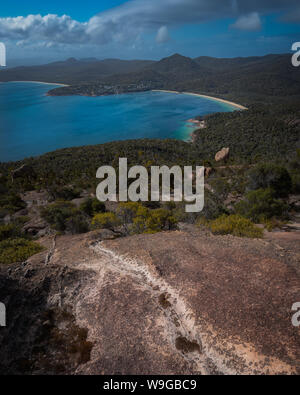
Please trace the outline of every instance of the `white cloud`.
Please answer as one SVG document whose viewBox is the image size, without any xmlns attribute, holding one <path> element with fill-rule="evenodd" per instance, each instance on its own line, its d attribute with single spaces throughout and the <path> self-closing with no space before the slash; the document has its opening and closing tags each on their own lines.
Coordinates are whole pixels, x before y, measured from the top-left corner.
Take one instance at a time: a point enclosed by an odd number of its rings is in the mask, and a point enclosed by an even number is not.
<svg viewBox="0 0 300 395">
<path fill-rule="evenodd" d="M 262 29 L 262 25 L 260 17 L 258 13 L 256 12 L 251 13 L 251 14 L 239 17 L 235 23 L 231 25 L 231 27 L 239 30 L 250 31 L 259 31 Z"/>
<path fill-rule="evenodd" d="M 29 15 L 25 17 L 21 16 L 13 18 L 0 18 L 0 38 L 16 40 L 44 40 L 55 41 L 59 43 L 63 43 L 84 42 L 86 39 L 86 23 L 81 23 L 74 20 L 70 17 L 66 15 L 60 16 L 49 14 L 45 16 L 37 15 Z"/>
<path fill-rule="evenodd" d="M 165 43 L 169 41 L 170 39 L 170 37 L 168 29 L 166 26 L 161 26 L 163 27 L 160 27 L 157 33 L 156 38 L 156 42 L 159 43 Z"/>
<path fill-rule="evenodd" d="M 236 22 L 231 26 L 237 29 L 254 31 L 261 29 L 260 15 L 271 12 L 283 12 L 290 13 L 297 8 L 300 0 L 240 0 L 130 0 L 123 4 L 101 13 L 93 17 L 84 23 L 79 22 L 66 15 L 61 16 L 49 14 L 45 16 L 37 15 L 21 16 L 14 18 L 0 18 L 0 41 L 38 41 L 51 42 L 57 44 L 71 44 L 76 45 L 81 44 L 102 45 L 110 43 L 127 43 L 131 47 L 139 36 L 148 32 L 158 32 L 156 39 L 159 43 L 169 39 L 167 27 L 176 27 L 184 24 L 205 22 L 219 18 L 237 18 Z"/>
</svg>

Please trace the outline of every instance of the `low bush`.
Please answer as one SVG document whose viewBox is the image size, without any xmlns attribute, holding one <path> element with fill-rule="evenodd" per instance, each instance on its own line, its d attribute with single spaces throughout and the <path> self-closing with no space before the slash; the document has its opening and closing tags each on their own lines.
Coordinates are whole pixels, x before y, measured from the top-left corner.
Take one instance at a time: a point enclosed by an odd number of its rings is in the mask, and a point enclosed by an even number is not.
<svg viewBox="0 0 300 395">
<path fill-rule="evenodd" d="M 26 203 L 22 200 L 20 196 L 16 194 L 6 194 L 4 195 L 0 195 L 0 203 L 1 211 L 3 212 L 3 216 L 6 214 L 12 214 L 26 207 Z"/>
<path fill-rule="evenodd" d="M 42 251 L 44 248 L 40 245 L 38 243 L 21 238 L 16 239 L 10 239 L 4 240 L 0 242 L 0 264 L 8 264 L 22 262 L 26 261 L 30 257 Z"/>
<path fill-rule="evenodd" d="M 173 216 L 171 211 L 165 209 L 161 209 L 149 210 L 145 207 L 141 207 L 137 212 L 136 216 L 133 221 L 133 225 L 131 229 L 131 233 L 135 233 L 137 234 L 142 233 L 151 234 L 160 232 L 166 230 L 171 230 L 176 228 L 177 224 L 176 218 Z"/>
<path fill-rule="evenodd" d="M 106 229 L 113 230 L 120 225 L 120 222 L 118 218 L 114 213 L 110 212 L 108 213 L 96 214 L 93 219 L 92 222 L 92 228 L 95 229 Z"/>
<path fill-rule="evenodd" d="M 229 216 L 223 215 L 215 220 L 210 222 L 209 226 L 213 234 L 220 235 L 225 235 L 230 234 L 238 237 L 261 238 L 263 237 L 263 230 L 259 228 L 248 219 L 245 218 L 238 215 L 231 215 Z"/>
<path fill-rule="evenodd" d="M 90 198 L 80 205 L 80 210 L 90 217 L 92 217 L 99 213 L 103 213 L 106 211 L 105 204 L 102 202 L 95 198 Z"/>
<path fill-rule="evenodd" d="M 274 197 L 283 197 L 288 196 L 292 189 L 292 180 L 288 171 L 283 167 L 272 164 L 259 164 L 249 171 L 248 176 L 248 182 L 247 186 L 249 190 L 270 189 L 274 192 Z"/>
<path fill-rule="evenodd" d="M 262 222 L 273 217 L 284 218 L 287 208 L 286 204 L 282 200 L 275 199 L 273 191 L 270 189 L 261 189 L 256 191 L 252 191 L 247 194 L 243 200 L 235 205 L 235 209 L 236 213 L 241 215 L 255 222 Z"/>
<path fill-rule="evenodd" d="M 66 220 L 72 217 L 76 212 L 76 208 L 71 202 L 60 201 L 55 203 L 41 209 L 41 214 L 42 218 L 46 220 L 56 231 L 62 232 L 66 230 Z"/>
<path fill-rule="evenodd" d="M 74 234 L 78 234 L 87 233 L 89 230 L 89 224 L 85 215 L 80 212 L 81 211 L 76 211 L 72 216 L 67 218 L 65 222 L 65 230 L 66 232 L 74 235 Z"/>
<path fill-rule="evenodd" d="M 298 150 L 296 156 L 291 159 L 288 166 L 289 172 L 291 176 L 292 180 L 292 193 L 299 194 L 300 192 L 300 153 L 299 155 L 300 150 Z"/>
<path fill-rule="evenodd" d="M 17 238 L 21 236 L 21 233 L 20 228 L 13 224 L 3 224 L 5 225 L 0 225 L 0 242 L 4 240 L 9 239 Z"/>
<path fill-rule="evenodd" d="M 87 219 L 81 211 L 76 208 L 76 206 L 69 202 L 63 201 L 59 201 L 55 203 L 41 209 L 41 215 L 52 227 L 54 229 L 59 232 L 66 232 L 74 234 L 87 232 L 89 228 Z"/>
<path fill-rule="evenodd" d="M 165 208 L 150 209 L 144 205 L 140 203 L 134 202 L 130 202 L 126 203 L 120 203 L 117 211 L 116 215 L 118 219 L 118 224 L 123 226 L 125 233 L 129 234 L 156 233 L 165 230 L 170 230 L 176 228 L 177 222 L 176 218 L 173 216 L 173 212 Z"/>
<path fill-rule="evenodd" d="M 226 199 L 231 190 L 231 186 L 230 185 L 225 179 L 221 178 L 215 178 L 210 181 L 210 184 L 213 189 L 216 196 L 220 199 Z"/>
<path fill-rule="evenodd" d="M 20 216 L 16 218 L 15 218 L 14 222 L 19 225 L 23 225 L 30 221 L 30 217 L 28 216 Z"/>
<path fill-rule="evenodd" d="M 54 187 L 48 189 L 49 194 L 53 200 L 61 200 L 70 201 L 72 200 L 80 197 L 80 191 L 76 188 L 69 186 L 62 187 L 60 186 L 52 186 Z"/>
</svg>

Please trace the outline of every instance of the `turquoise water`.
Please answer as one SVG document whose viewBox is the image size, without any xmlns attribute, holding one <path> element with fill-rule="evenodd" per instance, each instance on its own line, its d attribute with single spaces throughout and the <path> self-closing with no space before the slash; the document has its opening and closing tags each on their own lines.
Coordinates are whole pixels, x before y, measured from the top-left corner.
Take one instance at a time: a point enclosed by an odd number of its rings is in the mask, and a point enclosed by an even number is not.
<svg viewBox="0 0 300 395">
<path fill-rule="evenodd" d="M 4 162 L 18 160 L 31 156 L 35 156 L 61 148 L 75 146 L 90 145 L 120 140 L 150 138 L 173 138 L 186 140 L 193 129 L 187 127 L 186 121 L 190 118 L 215 112 L 233 111 L 235 109 L 229 105 L 206 99 L 187 95 L 157 92 L 151 92 L 101 97 L 82 97 L 78 96 L 64 97 L 49 97 L 45 95 L 48 90 L 56 87 L 45 84 L 16 82 L 0 84 L 0 161 Z"/>
</svg>

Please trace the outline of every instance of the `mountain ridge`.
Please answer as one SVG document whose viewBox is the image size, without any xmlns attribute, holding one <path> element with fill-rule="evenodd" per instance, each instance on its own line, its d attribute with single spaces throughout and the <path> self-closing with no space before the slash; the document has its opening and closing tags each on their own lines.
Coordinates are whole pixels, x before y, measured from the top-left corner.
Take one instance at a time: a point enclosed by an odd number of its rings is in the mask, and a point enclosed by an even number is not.
<svg viewBox="0 0 300 395">
<path fill-rule="evenodd" d="M 277 98 L 300 97 L 300 74 L 298 69 L 292 66 L 290 54 L 271 54 L 259 57 L 259 56 L 240 58 L 214 58 L 202 56 L 193 59 L 179 54 L 175 54 L 157 61 L 124 61 L 119 59 L 93 60 L 88 61 L 71 59 L 42 66 L 30 66 L 0 71 L 0 82 L 22 80 L 52 82 L 67 84 L 71 86 L 50 91 L 50 95 L 74 95 L 97 96 L 108 94 L 122 93 L 155 89 L 163 89 L 198 93 L 238 102 L 246 106 L 255 102 L 279 100 Z"/>
</svg>

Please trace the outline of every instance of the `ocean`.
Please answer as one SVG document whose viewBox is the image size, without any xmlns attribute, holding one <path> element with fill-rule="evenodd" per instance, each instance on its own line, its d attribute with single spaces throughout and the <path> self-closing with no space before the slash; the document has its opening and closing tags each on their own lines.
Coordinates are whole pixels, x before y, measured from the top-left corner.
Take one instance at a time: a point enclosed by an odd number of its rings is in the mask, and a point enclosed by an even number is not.
<svg viewBox="0 0 300 395">
<path fill-rule="evenodd" d="M 63 148 L 78 146 L 99 144 L 107 142 L 141 138 L 162 139 L 171 138 L 183 140 L 187 140 L 193 129 L 187 126 L 187 120 L 196 116 L 219 112 L 235 111 L 235 108 L 227 104 L 199 97 L 182 94 L 177 94 L 161 92 L 149 92 L 100 97 L 83 97 L 79 96 L 61 97 L 50 97 L 45 94 L 56 86 L 40 83 L 18 82 L 0 83 L 0 162 L 6 162 L 19 160 Z"/>
</svg>

